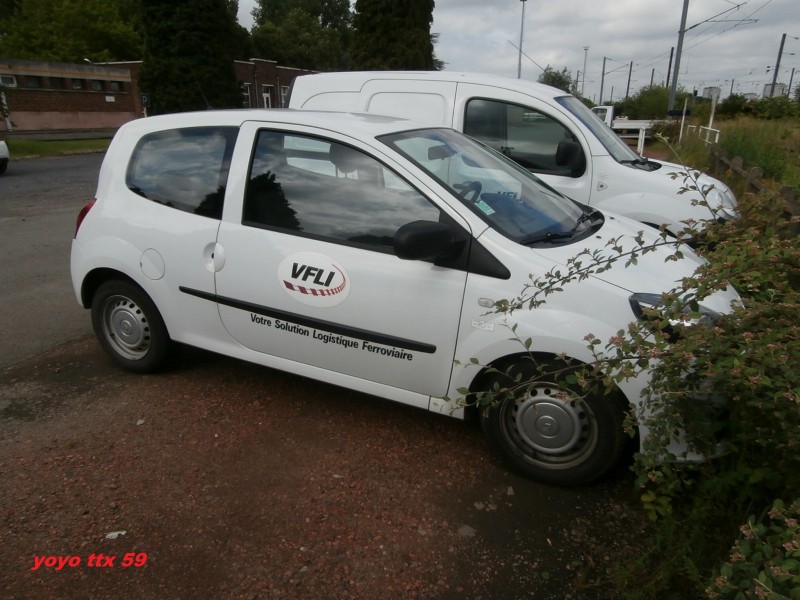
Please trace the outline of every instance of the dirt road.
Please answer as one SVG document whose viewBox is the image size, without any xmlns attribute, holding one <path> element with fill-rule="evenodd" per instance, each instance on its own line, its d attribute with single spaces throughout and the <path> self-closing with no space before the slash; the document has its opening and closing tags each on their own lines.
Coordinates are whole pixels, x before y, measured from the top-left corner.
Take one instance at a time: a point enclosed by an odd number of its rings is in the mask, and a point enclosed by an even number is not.
<svg viewBox="0 0 800 600">
<path fill-rule="evenodd" d="M 624 467 L 600 484 L 573 490 L 538 485 L 509 474 L 490 454 L 476 424 L 465 423 L 196 350 L 178 349 L 172 369 L 157 376 L 134 376 L 112 367 L 92 338 L 84 338 L 5 369 L 0 376 L 0 592 L 1 598 L 244 598 L 372 599 L 376 598 L 547 599 L 608 597 L 603 574 L 633 557 L 642 522 L 628 472 Z"/>
</svg>

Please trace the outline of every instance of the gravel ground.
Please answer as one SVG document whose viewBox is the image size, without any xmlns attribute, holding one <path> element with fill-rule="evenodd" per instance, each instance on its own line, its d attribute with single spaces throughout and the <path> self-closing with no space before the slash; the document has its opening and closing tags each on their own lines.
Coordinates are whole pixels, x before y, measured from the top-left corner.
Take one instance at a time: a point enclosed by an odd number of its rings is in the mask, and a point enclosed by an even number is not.
<svg viewBox="0 0 800 600">
<path fill-rule="evenodd" d="M 197 350 L 178 348 L 170 371 L 149 377 L 121 372 L 106 359 L 93 338 L 75 341 L 3 370 L 0 377 L 0 597 L 12 599 L 71 598 L 243 598 L 373 599 L 377 598 L 498 599 L 611 598 L 606 574 L 642 552 L 637 546 L 645 528 L 630 474 L 624 466 L 597 485 L 570 489 L 542 486 L 508 473 L 490 453 L 477 426 Z"/>
</svg>

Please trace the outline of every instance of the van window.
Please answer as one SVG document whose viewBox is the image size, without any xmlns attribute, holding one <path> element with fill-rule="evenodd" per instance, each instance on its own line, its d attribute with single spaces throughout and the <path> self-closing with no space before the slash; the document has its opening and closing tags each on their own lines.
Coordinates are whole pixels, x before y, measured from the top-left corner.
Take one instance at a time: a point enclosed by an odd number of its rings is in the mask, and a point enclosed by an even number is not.
<svg viewBox="0 0 800 600">
<path fill-rule="evenodd" d="M 568 110 L 584 124 L 596 137 L 616 161 L 621 163 L 635 161 L 640 158 L 622 139 L 595 114 L 576 98 L 571 96 L 565 96 L 554 99 L 563 107 Z"/>
<path fill-rule="evenodd" d="M 346 243 L 384 252 L 393 252 L 393 237 L 402 225 L 419 220 L 439 221 L 440 210 L 398 175 L 370 156 L 354 148 L 327 139 L 265 130 L 259 133 L 251 165 L 245 197 L 243 224 L 279 230 L 326 240 Z"/>
<path fill-rule="evenodd" d="M 223 201 L 232 152 L 238 131 L 236 127 L 194 127 L 157 132 L 142 137 L 134 150 L 126 177 L 127 187 L 138 195 L 158 203 L 184 211 L 218 219 L 221 218 Z"/>
<path fill-rule="evenodd" d="M 577 142 L 577 138 L 560 122 L 540 112 L 528 107 L 494 100 L 482 99 L 472 99 L 467 103 L 465 118 L 464 132 L 501 152 L 530 171 L 537 173 L 575 177 L 582 175 L 586 167 L 575 170 L 558 164 L 559 144 L 564 141 Z"/>
</svg>

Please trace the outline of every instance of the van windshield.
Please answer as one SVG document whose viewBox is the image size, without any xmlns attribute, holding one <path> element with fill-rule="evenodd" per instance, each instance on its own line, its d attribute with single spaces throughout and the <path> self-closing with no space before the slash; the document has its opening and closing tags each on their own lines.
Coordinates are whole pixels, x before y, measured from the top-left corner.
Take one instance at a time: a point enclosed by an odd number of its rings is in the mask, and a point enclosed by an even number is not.
<svg viewBox="0 0 800 600">
<path fill-rule="evenodd" d="M 638 155 L 620 138 L 593 112 L 574 96 L 561 96 L 554 100 L 569 111 L 585 125 L 596 137 L 616 161 L 621 163 L 638 160 Z"/>
<path fill-rule="evenodd" d="M 526 170 L 497 152 L 451 129 L 424 129 L 382 136 L 381 141 L 411 161 L 446 187 L 457 199 L 499 232 L 518 243 L 532 245 L 550 243 L 563 243 L 580 239 L 591 225 L 587 218 L 587 209 L 554 190 Z"/>
</svg>

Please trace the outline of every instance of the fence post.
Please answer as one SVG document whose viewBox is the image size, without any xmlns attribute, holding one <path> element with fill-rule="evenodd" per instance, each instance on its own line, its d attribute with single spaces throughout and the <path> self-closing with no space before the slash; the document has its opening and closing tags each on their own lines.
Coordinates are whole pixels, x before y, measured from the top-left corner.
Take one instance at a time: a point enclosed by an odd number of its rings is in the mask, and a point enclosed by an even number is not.
<svg viewBox="0 0 800 600">
<path fill-rule="evenodd" d="M 722 156 L 723 150 L 717 145 L 713 145 L 711 149 L 712 156 L 714 157 L 714 172 L 715 176 L 719 176 L 722 171 Z"/>
<path fill-rule="evenodd" d="M 800 216 L 800 202 L 797 197 L 797 189 L 792 186 L 785 185 L 780 188 L 780 194 L 787 202 L 793 215 L 796 216 Z"/>
<path fill-rule="evenodd" d="M 747 188 L 757 192 L 760 190 L 760 186 L 758 185 L 763 174 L 763 170 L 759 167 L 752 167 L 746 171 L 745 179 L 746 179 Z"/>
</svg>

